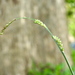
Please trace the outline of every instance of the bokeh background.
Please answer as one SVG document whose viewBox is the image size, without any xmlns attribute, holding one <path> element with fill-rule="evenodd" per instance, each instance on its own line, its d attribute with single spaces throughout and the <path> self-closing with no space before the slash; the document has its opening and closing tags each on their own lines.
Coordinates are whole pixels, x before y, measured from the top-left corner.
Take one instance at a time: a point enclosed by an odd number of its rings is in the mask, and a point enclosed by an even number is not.
<svg viewBox="0 0 75 75">
<path fill-rule="evenodd" d="M 0 35 L 0 75 L 64 75 L 70 75 L 70 74 L 69 70 L 61 53 L 55 43 L 52 39 L 48 32 L 42 27 L 38 25 L 33 23 L 31 20 L 21 19 L 22 20 L 18 20 L 11 24 L 5 31 L 3 35 Z M 60 38 L 62 42 L 64 47 L 64 51 L 69 62 L 73 69 L 74 72 L 75 70 L 75 32 L 75 0 L 0 0 L 0 30 L 10 21 L 15 18 L 22 17 L 28 17 L 38 19 L 44 22 L 48 27 L 52 33 Z"/>
</svg>

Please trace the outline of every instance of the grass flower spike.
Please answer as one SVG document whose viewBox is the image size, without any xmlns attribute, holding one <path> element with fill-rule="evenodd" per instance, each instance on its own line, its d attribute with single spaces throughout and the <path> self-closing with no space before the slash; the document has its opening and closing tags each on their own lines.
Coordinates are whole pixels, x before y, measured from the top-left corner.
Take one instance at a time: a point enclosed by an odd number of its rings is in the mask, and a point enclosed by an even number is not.
<svg viewBox="0 0 75 75">
<path fill-rule="evenodd" d="M 35 19 L 34 23 L 38 24 L 46 28 L 47 28 L 45 24 L 41 21 L 37 19 Z"/>
<path fill-rule="evenodd" d="M 58 45 L 62 52 L 63 50 L 64 52 L 63 44 L 62 44 L 60 39 L 56 36 L 53 36 L 54 40 L 56 41 Z"/>
<path fill-rule="evenodd" d="M 15 19 L 13 19 L 13 20 L 9 22 L 9 23 L 5 25 L 5 27 L 1 30 L 0 35 L 3 35 L 3 33 L 8 26 L 15 21 L 17 20 Z"/>
</svg>

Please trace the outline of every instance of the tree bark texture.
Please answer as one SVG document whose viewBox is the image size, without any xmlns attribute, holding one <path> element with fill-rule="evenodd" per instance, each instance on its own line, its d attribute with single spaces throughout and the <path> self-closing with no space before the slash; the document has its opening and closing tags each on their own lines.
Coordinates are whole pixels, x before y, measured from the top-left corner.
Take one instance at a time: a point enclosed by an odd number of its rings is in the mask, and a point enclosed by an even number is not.
<svg viewBox="0 0 75 75">
<path fill-rule="evenodd" d="M 51 38 L 48 32 L 42 27 L 38 25 L 36 25 L 31 21 L 22 19 L 15 22 L 10 26 L 6 29 L 4 34 L 0 36 L 0 75 L 28 75 L 26 74 L 29 69 L 30 68 L 32 63 L 32 59 L 37 63 L 35 64 L 42 63 L 44 64 L 48 62 L 55 64 L 58 64 L 64 62 L 64 60 L 59 50 L 52 39 Z M 68 42 L 68 33 L 66 19 L 65 1 L 63 0 L 0 0 L 0 31 L 5 25 L 5 24 L 12 20 L 13 18 L 20 17 L 25 17 L 23 16 L 34 18 L 40 19 L 42 21 L 47 25 L 53 34 L 61 38 L 62 41 L 64 45 L 66 55 L 71 65 L 72 63 L 70 56 L 70 52 Z"/>
</svg>

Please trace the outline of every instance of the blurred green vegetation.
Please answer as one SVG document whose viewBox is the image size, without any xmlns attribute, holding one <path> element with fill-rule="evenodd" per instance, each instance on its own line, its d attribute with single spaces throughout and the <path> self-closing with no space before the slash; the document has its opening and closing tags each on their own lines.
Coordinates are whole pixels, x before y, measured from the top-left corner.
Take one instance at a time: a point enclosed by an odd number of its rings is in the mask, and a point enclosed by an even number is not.
<svg viewBox="0 0 75 75">
<path fill-rule="evenodd" d="M 73 36 L 75 39 L 75 0 L 66 0 L 67 13 L 68 21 L 69 34 Z"/>
<path fill-rule="evenodd" d="M 49 64 L 42 64 L 44 63 L 37 65 L 34 63 L 33 62 L 32 68 L 28 73 L 27 75 L 71 75 L 71 74 L 68 68 L 65 68 L 65 65 L 62 63 L 57 65 L 48 63 Z M 72 68 L 75 74 L 75 50 L 71 50 L 71 54 L 74 66 L 73 64 Z"/>
<path fill-rule="evenodd" d="M 74 3 L 75 1 L 75 0 L 66 0 L 67 3 Z"/>
<path fill-rule="evenodd" d="M 42 65 L 42 64 L 38 66 L 40 67 L 38 67 L 34 64 L 33 68 L 28 72 L 28 75 L 70 75 L 70 72 L 67 68 L 66 70 L 64 64 L 60 64 L 55 66 L 54 64 L 48 64 Z"/>
<path fill-rule="evenodd" d="M 71 55 L 73 62 L 73 66 L 72 67 L 75 74 L 75 49 L 72 49 L 71 51 Z"/>
<path fill-rule="evenodd" d="M 67 13 L 68 22 L 69 34 L 74 37 L 75 40 L 75 0 L 66 0 Z M 71 49 L 71 55 L 73 62 L 73 67 L 72 67 L 75 74 L 75 49 Z M 75 41 L 74 40 L 74 42 L 75 42 Z"/>
<path fill-rule="evenodd" d="M 75 50 L 72 50 L 71 53 L 72 58 L 74 66 L 75 66 Z"/>
<path fill-rule="evenodd" d="M 74 37 L 75 40 L 75 0 L 66 0 L 67 13 L 68 22 L 69 34 Z M 71 49 L 71 55 L 73 62 L 73 67 L 72 67 L 75 73 L 75 49 Z M 75 42 L 75 41 L 74 40 L 74 42 Z"/>
</svg>

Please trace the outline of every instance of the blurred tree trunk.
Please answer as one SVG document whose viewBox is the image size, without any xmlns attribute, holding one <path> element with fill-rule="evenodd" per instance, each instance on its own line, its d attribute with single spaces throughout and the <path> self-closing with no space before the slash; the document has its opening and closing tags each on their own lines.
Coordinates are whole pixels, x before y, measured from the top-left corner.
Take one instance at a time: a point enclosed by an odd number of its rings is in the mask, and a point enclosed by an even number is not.
<svg viewBox="0 0 75 75">
<path fill-rule="evenodd" d="M 58 64 L 62 62 L 64 62 L 64 60 L 59 50 L 52 39 L 51 38 L 49 34 L 44 28 L 34 24 L 31 21 L 27 20 L 21 20 L 14 22 L 12 25 L 7 28 L 4 34 L 5 35 L 0 36 L 0 75 L 26 75 L 26 73 L 31 66 L 32 62 L 32 57 L 37 64 L 42 62 L 45 63 L 49 62 L 51 63 Z M 0 31 L 3 27 L 3 26 L 14 18 L 17 17 L 24 17 L 24 16 L 28 17 L 37 18 L 43 21 L 49 28 L 53 33 L 54 34 L 61 38 L 62 41 L 64 45 L 66 55 L 71 65 L 72 63 L 70 56 L 70 52 L 68 42 L 68 32 L 67 28 L 66 17 L 65 12 L 66 12 L 65 8 L 65 4 L 64 0 L 30 0 L 0 0 Z"/>
</svg>

